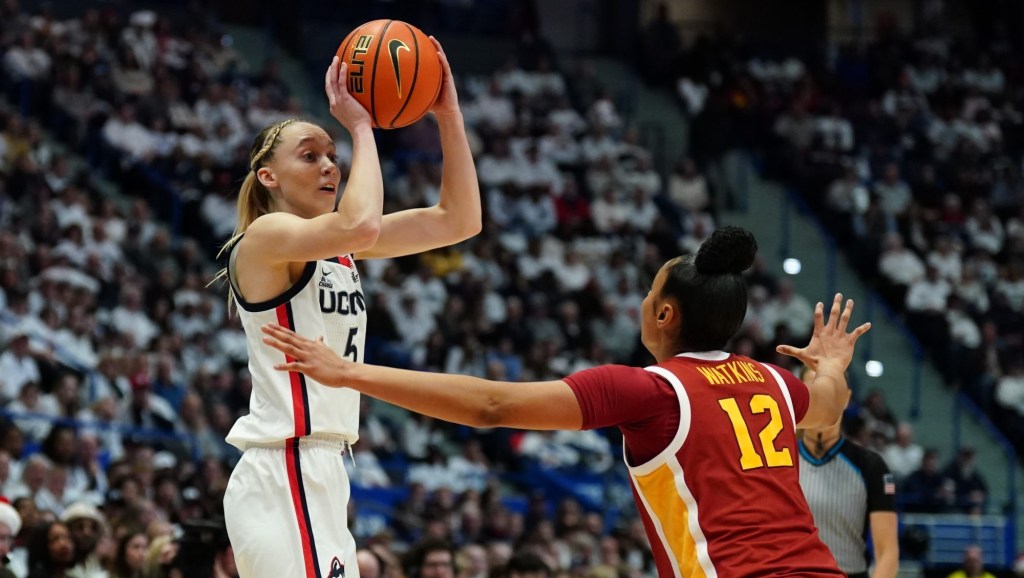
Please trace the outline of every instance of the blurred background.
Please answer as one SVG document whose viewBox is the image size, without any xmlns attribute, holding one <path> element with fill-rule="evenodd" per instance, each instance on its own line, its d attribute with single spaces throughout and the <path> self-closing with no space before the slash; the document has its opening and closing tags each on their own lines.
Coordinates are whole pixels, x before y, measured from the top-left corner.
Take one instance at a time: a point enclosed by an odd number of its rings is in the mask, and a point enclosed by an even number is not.
<svg viewBox="0 0 1024 578">
<path fill-rule="evenodd" d="M 186 576 L 232 575 L 218 523 L 224 486 L 239 453 L 222 440 L 237 416 L 246 413 L 250 389 L 244 334 L 226 310 L 226 287 L 207 285 L 220 266 L 215 255 L 235 226 L 234 196 L 248 165 L 251 138 L 266 124 L 297 116 L 319 122 L 335 135 L 347 171 L 345 132 L 327 115 L 322 74 L 347 31 L 372 18 L 405 19 L 442 41 L 453 67 L 484 197 L 484 232 L 461 245 L 414 257 L 359 263 L 370 302 L 366 362 L 518 381 L 552 379 L 602 363 L 648 364 L 639 340 L 638 307 L 661 263 L 694 250 L 720 224 L 741 224 L 757 234 L 761 254 L 749 274 L 748 318 L 729 349 L 789 367 L 773 345 L 807 340 L 813 303 L 840 291 L 858 301 L 857 320 L 874 322 L 849 373 L 855 396 L 844 422 L 848 435 L 881 453 L 897 477 L 903 576 L 944 576 L 961 565 L 969 545 L 980 544 L 986 569 L 1000 576 L 1024 575 L 1020 482 L 1024 434 L 1024 73 L 1020 59 L 1024 4 L 1008 0 L 789 0 L 761 4 L 729 0 L 439 0 L 146 2 L 129 0 L 1 0 L 0 5 L 0 343 L 0 488 L 26 520 L 11 546 L 10 568 L 23 577 L 32 545 L 54 519 L 93 521 L 98 530 L 72 532 L 76 548 L 113 575 L 164 576 L 175 565 L 206 558 Z M 514 553 L 535 553 L 560 576 L 653 576 L 650 552 L 619 458 L 619 432 L 470 431 L 363 399 L 361 438 L 354 451 L 352 521 L 359 545 L 374 549 L 388 577 L 403 576 L 402 553 L 427 538 L 448 538 L 459 548 L 459 576 L 496 576 Z M 385 179 L 385 212 L 437 202 L 441 146 L 430 118 L 407 129 L 377 132 Z"/>
</svg>

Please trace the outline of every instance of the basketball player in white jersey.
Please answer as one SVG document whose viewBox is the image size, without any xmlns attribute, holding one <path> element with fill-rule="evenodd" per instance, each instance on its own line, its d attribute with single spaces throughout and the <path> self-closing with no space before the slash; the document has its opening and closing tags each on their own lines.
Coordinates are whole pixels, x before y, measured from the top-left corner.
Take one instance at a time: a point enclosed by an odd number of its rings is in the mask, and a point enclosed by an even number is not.
<svg viewBox="0 0 1024 578">
<path fill-rule="evenodd" d="M 444 160 L 439 204 L 382 216 L 383 182 L 369 115 L 346 90 L 346 66 L 335 58 L 327 72 L 325 85 L 332 115 L 350 132 L 353 142 L 352 170 L 342 195 L 333 141 L 321 127 L 294 119 L 267 127 L 256 137 L 251 153 L 251 170 L 242 185 L 238 202 L 239 226 L 227 245 L 229 289 L 248 339 L 249 367 L 254 380 L 249 414 L 237 420 L 226 440 L 245 452 L 230 478 L 224 501 L 227 527 L 241 578 L 358 578 L 355 543 L 346 523 L 350 488 L 342 458 L 358 435 L 359 392 L 350 389 L 327 387 L 301 374 L 275 372 L 273 366 L 286 360 L 282 354 L 262 343 L 260 325 L 275 322 L 302 334 L 324 337 L 326 344 L 345 359 L 362 362 L 366 323 L 366 304 L 355 263 L 359 259 L 397 257 L 457 243 L 480 232 L 481 216 L 477 179 L 450 69 L 439 44 L 434 40 L 444 68 L 443 88 L 432 110 L 438 122 Z"/>
</svg>

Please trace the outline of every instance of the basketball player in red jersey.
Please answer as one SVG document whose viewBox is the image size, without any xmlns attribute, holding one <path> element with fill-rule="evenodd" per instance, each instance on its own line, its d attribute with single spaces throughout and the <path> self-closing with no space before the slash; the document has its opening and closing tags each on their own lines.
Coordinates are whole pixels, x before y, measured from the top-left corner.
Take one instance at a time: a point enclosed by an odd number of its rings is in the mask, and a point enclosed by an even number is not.
<svg viewBox="0 0 1024 578">
<path fill-rule="evenodd" d="M 747 305 L 746 288 L 741 272 L 750 266 L 756 253 L 756 240 L 744 229 L 729 227 L 716 231 L 693 256 L 678 257 L 663 265 L 642 305 L 642 342 L 658 362 L 649 368 L 604 366 L 582 371 L 555 382 L 503 383 L 474 378 L 407 371 L 347 363 L 323 345 L 269 324 L 263 327 L 265 342 L 295 359 L 277 370 L 302 372 L 325 384 L 348 387 L 417 412 L 474 427 L 500 426 L 540 430 L 619 427 L 624 436 L 624 454 L 636 501 L 652 546 L 660 577 L 842 576 L 830 552 L 820 540 L 799 483 L 796 427 L 819 427 L 839 420 L 848 390 L 844 375 L 858 338 L 871 327 L 867 323 L 847 333 L 854 303 L 836 295 L 826 322 L 821 302 L 816 306 L 813 336 L 804 349 L 780 345 L 777 351 L 796 357 L 818 373 L 813 382 L 805 384 L 784 369 L 721 350 L 741 325 Z"/>
</svg>

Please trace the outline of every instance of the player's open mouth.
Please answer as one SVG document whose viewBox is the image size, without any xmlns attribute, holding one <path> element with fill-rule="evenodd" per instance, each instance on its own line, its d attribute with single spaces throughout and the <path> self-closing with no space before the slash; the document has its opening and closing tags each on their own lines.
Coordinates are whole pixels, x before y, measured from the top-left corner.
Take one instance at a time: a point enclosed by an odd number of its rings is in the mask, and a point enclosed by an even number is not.
<svg viewBox="0 0 1024 578">
<path fill-rule="evenodd" d="M 332 194 L 336 192 L 336 189 L 334 185 L 327 185 L 320 187 L 320 191 L 328 192 Z"/>
</svg>

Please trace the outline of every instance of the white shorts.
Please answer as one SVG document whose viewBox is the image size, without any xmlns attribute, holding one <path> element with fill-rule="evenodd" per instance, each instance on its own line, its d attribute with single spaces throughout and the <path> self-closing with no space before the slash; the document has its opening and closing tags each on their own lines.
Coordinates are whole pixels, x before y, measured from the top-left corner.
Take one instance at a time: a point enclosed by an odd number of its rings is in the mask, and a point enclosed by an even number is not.
<svg viewBox="0 0 1024 578">
<path fill-rule="evenodd" d="M 347 511 L 350 495 L 349 480 L 344 466 L 341 443 L 310 438 L 282 442 L 275 447 L 251 447 L 245 451 L 231 474 L 224 498 L 225 520 L 240 578 L 359 578 L 355 541 L 347 525 Z"/>
</svg>

